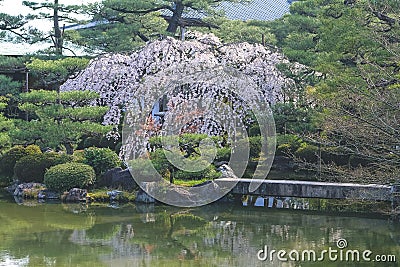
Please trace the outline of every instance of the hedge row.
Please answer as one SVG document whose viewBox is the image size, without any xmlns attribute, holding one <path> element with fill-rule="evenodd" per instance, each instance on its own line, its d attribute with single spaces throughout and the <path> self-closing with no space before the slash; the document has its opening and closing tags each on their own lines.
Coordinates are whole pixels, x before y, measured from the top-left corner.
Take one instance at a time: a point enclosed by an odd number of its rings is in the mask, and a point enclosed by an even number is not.
<svg viewBox="0 0 400 267">
<path fill-rule="evenodd" d="M 65 163 L 72 162 L 72 156 L 64 154 L 60 154 L 55 152 L 50 152 L 37 155 L 28 155 L 23 157 L 15 164 L 14 171 L 15 176 L 19 181 L 23 183 L 28 182 L 38 182 L 42 184 L 46 170 L 53 166 Z"/>
<path fill-rule="evenodd" d="M 1 175 L 0 178 L 2 184 L 10 183 L 13 177 L 14 178 L 23 183 L 30 182 L 44 182 L 46 172 L 53 167 L 57 167 L 63 164 L 76 163 L 82 164 L 88 166 L 93 169 L 95 176 L 100 177 L 106 171 L 113 168 L 121 166 L 121 162 L 116 153 L 110 149 L 106 148 L 88 148 L 82 151 L 75 151 L 73 156 L 62 153 L 50 152 L 42 153 L 39 147 L 35 145 L 31 145 L 26 147 L 20 146 L 16 146 L 7 151 L 0 160 Z M 70 179 L 65 175 L 59 178 L 59 184 L 64 184 L 65 181 Z M 72 176 L 71 184 L 76 184 L 76 179 Z M 54 183 L 58 179 L 54 177 L 51 181 Z M 95 179 L 90 178 L 89 180 L 94 181 Z M 60 189 L 62 186 L 58 186 Z"/>
<path fill-rule="evenodd" d="M 20 146 L 16 146 L 12 148 L 4 154 L 0 160 L 0 167 L 1 173 L 5 176 L 13 176 L 14 172 L 14 168 L 18 160 L 19 160 L 25 156 L 32 155 L 38 155 L 42 153 L 39 146 L 34 145 L 30 145 L 26 147 Z"/>
</svg>

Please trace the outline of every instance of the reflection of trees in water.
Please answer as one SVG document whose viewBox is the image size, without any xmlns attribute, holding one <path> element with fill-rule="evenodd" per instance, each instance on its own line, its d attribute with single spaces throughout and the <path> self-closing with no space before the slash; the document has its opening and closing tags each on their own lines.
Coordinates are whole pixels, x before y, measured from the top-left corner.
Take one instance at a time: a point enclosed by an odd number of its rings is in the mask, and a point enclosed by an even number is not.
<svg viewBox="0 0 400 267">
<path fill-rule="evenodd" d="M 170 213 L 148 214 L 144 217 L 156 218 L 150 221 L 143 219 L 143 215 L 133 217 L 132 223 L 121 223 L 117 225 L 113 223 L 99 224 L 88 230 L 74 230 L 69 239 L 72 243 L 84 246 L 105 246 L 110 248 L 110 252 L 99 256 L 103 261 L 107 261 L 120 258 L 141 259 L 149 258 L 150 255 L 161 257 L 170 258 L 173 254 L 178 259 L 195 259 L 198 255 L 197 246 L 191 242 L 187 243 L 187 237 L 182 241 L 180 237 L 185 236 L 203 227 L 207 222 L 203 219 L 185 212 L 179 212 L 175 213 Z"/>
<path fill-rule="evenodd" d="M 5 213 L 0 209 L 0 217 L 3 221 L 11 224 L 15 222 L 12 228 L 0 223 L 0 233 L 7 233 L 8 237 L 0 242 L 0 252 L 4 249 L 9 250 L 12 256 L 22 258 L 29 254 L 30 260 L 38 266 L 46 259 L 57 260 L 57 266 L 70 261 L 79 266 L 94 266 L 100 261 L 109 266 L 142 266 L 168 266 L 179 261 L 189 263 L 197 262 L 202 266 L 262 266 L 256 259 L 257 252 L 266 244 L 272 249 L 325 249 L 330 246 L 335 247 L 335 241 L 339 238 L 347 238 L 351 248 L 376 250 L 380 253 L 389 253 L 400 254 L 400 249 L 397 245 L 400 228 L 380 219 L 339 216 L 328 216 L 310 212 L 277 210 L 262 208 L 219 206 L 210 206 L 192 209 L 180 209 L 162 206 L 139 210 L 126 208 L 119 210 L 93 207 L 83 214 L 73 214 L 74 209 L 67 211 L 59 206 L 45 206 L 43 207 L 4 207 Z M 72 225 L 67 226 L 69 219 Z"/>
<path fill-rule="evenodd" d="M 227 212 L 217 212 L 213 215 L 211 210 L 207 210 L 207 216 L 216 218 L 205 231 L 205 244 L 218 246 L 233 253 L 240 251 L 239 246 L 245 246 L 256 247 L 265 244 L 273 245 L 277 247 L 294 248 L 309 248 L 315 246 L 323 247 L 329 245 L 335 245 L 335 241 L 340 238 L 352 238 L 351 242 L 355 244 L 362 244 L 366 248 L 366 244 L 370 243 L 372 247 L 377 246 L 372 243 L 393 244 L 388 235 L 388 222 L 384 220 L 371 218 L 359 218 L 343 215 L 339 216 L 335 215 L 325 215 L 309 212 L 291 211 L 265 210 L 262 208 L 240 208 L 231 210 Z M 373 240 L 368 243 L 367 240 Z"/>
<path fill-rule="evenodd" d="M 108 224 L 105 225 L 97 225 L 95 231 L 87 230 L 74 230 L 69 238 L 72 243 L 77 244 L 83 246 L 92 246 L 109 247 L 111 251 L 108 255 L 108 253 L 101 256 L 101 258 L 112 258 L 112 259 L 120 257 L 129 256 L 139 255 L 144 253 L 143 248 L 138 244 L 133 243 L 132 240 L 134 236 L 134 232 L 131 224 L 120 224 L 118 225 Z"/>
<path fill-rule="evenodd" d="M 296 216 L 273 212 L 261 217 L 259 212 L 235 212 L 228 214 L 207 214 L 206 219 L 189 211 L 171 212 L 155 213 L 148 216 L 156 218 L 153 222 L 142 221 L 143 215 L 133 217 L 131 223 L 121 223 L 117 225 L 112 223 L 95 225 L 91 230 L 78 230 L 73 232 L 70 239 L 73 243 L 85 246 L 107 246 L 111 251 L 100 255 L 101 259 L 106 262 L 118 259 L 129 259 L 135 261 L 152 261 L 156 259 L 203 260 L 209 257 L 221 259 L 231 259 L 234 266 L 244 263 L 244 259 L 256 265 L 257 261 L 254 255 L 265 245 L 278 249 L 284 248 L 293 249 L 318 249 L 327 244 L 334 244 L 335 240 L 348 234 L 343 229 L 335 227 L 340 220 L 336 220 L 332 217 L 326 217 L 315 215 L 305 215 L 300 213 Z"/>
<path fill-rule="evenodd" d="M 213 247 L 215 246 L 220 247 L 223 251 L 227 251 L 232 253 L 236 255 L 240 254 L 248 248 L 250 247 L 250 243 L 254 236 L 254 231 L 248 231 L 244 225 L 239 225 L 234 221 L 221 221 L 217 222 L 212 222 L 209 226 L 209 233 L 214 233 L 209 236 L 204 238 L 204 245 Z"/>
<path fill-rule="evenodd" d="M 29 262 L 29 266 L 55 266 L 54 264 L 46 265 L 46 262 L 57 262 L 56 266 L 93 266 L 93 263 L 97 262 L 97 255 L 93 253 L 93 248 L 85 246 L 77 246 L 68 240 L 73 231 L 71 230 L 50 230 L 46 232 L 32 232 L 21 230 L 11 234 L 10 238 L 5 238 L 3 237 L 0 246 L 0 253 L 4 248 L 9 252 L 10 258 L 19 259 L 27 258 Z M 103 247 L 96 248 L 98 253 L 103 253 L 107 250 Z M 20 265 L 12 265 L 15 266 L 27 266 L 22 264 Z"/>
</svg>

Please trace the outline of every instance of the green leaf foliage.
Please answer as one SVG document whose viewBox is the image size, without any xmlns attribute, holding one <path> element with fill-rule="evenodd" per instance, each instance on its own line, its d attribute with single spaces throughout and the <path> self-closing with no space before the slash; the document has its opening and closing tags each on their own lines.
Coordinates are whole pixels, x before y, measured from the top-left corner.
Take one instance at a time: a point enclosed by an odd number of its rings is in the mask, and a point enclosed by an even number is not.
<svg viewBox="0 0 400 267">
<path fill-rule="evenodd" d="M 47 169 L 55 165 L 67 163 L 72 161 L 72 156 L 64 154 L 53 152 L 44 153 L 35 155 L 28 155 L 23 157 L 16 162 L 14 169 L 14 174 L 17 179 L 21 182 L 35 182 L 42 183 L 44 179 L 44 175 Z"/>
<path fill-rule="evenodd" d="M 54 91 L 39 90 L 35 90 L 28 93 L 21 94 L 21 102 L 18 107 L 23 111 L 27 111 L 32 120 L 28 121 L 16 121 L 17 129 L 11 133 L 13 138 L 21 142 L 34 142 L 44 147 L 50 147 L 55 149 L 60 146 L 65 146 L 68 153 L 72 154 L 72 150 L 85 136 L 98 135 L 104 134 L 112 130 L 112 126 L 105 126 L 101 124 L 104 115 L 107 111 L 108 107 L 93 106 L 98 98 L 98 94 L 89 91 L 75 92 L 64 92 L 58 93 Z"/>
<path fill-rule="evenodd" d="M 129 163 L 129 165 L 142 180 L 145 179 L 151 180 L 154 178 L 145 176 L 151 174 L 151 168 L 153 168 L 163 177 L 168 180 L 172 180 L 176 179 L 181 180 L 192 180 L 215 179 L 221 175 L 217 172 L 215 166 L 204 160 L 199 160 L 202 153 L 206 153 L 209 151 L 200 151 L 200 145 L 204 140 L 209 138 L 214 143 L 216 150 L 216 156 L 215 161 L 229 160 L 231 152 L 230 148 L 222 146 L 226 143 L 223 137 L 217 136 L 210 137 L 204 134 L 183 134 L 178 136 L 164 137 L 154 137 L 150 138 L 148 146 L 150 151 L 150 160 L 144 159 L 137 159 Z M 169 158 L 182 157 L 192 161 L 191 167 L 197 170 L 202 170 L 196 172 L 184 171 L 180 170 L 169 161 L 166 155 L 167 153 Z M 179 150 L 175 151 L 169 150 L 164 150 L 162 146 L 177 143 Z"/>
<path fill-rule="evenodd" d="M 6 118 L 4 115 L 0 114 L 0 151 L 3 151 L 11 146 L 12 142 L 10 135 L 10 130 L 11 132 L 14 128 L 14 122 L 10 119 Z"/>
<path fill-rule="evenodd" d="M 138 0 L 134 1 L 122 0 L 105 0 L 100 3 L 91 4 L 84 7 L 84 11 L 92 16 L 92 21 L 96 24 L 86 29 L 82 29 L 66 32 L 66 38 L 71 41 L 87 48 L 92 51 L 98 50 L 108 52 L 122 52 L 131 51 L 151 40 L 167 35 L 176 35 L 179 22 L 185 17 L 184 13 L 197 12 L 207 18 L 214 17 L 221 17 L 222 13 L 216 7 L 223 2 L 248 2 L 248 0 L 230 0 L 226 1 L 218 0 L 181 1 L 165 0 Z M 240 30 L 236 25 L 224 25 L 222 32 L 230 40 L 237 39 L 229 31 L 229 27 L 235 27 L 236 32 L 241 32 L 250 41 L 254 41 L 259 32 L 264 32 L 262 28 L 251 25 L 247 26 L 247 33 Z M 166 14 L 173 16 L 174 19 L 167 19 Z M 272 34 L 268 34 L 267 39 L 272 38 Z"/>
<path fill-rule="evenodd" d="M 17 161 L 19 160 L 23 157 L 29 155 L 34 155 L 36 156 L 42 153 L 39 147 L 34 145 L 31 145 L 26 147 L 20 146 L 16 146 L 12 148 L 3 155 L 0 160 L 0 168 L 2 173 L 7 176 L 13 176 L 14 172 L 14 167 Z"/>
<path fill-rule="evenodd" d="M 106 7 L 102 7 L 105 9 L 102 12 L 110 22 L 100 23 L 105 18 L 94 16 L 93 21 L 101 20 L 96 27 L 87 29 L 81 29 L 77 31 L 66 31 L 66 38 L 72 42 L 81 45 L 89 52 L 95 51 L 114 52 L 130 52 L 141 46 L 145 45 L 147 39 L 150 40 L 157 38 L 164 33 L 164 30 L 167 26 L 166 21 L 157 14 L 136 15 L 132 14 L 123 15 L 118 12 L 113 11 Z M 125 37 L 130 36 L 130 38 Z"/>
<path fill-rule="evenodd" d="M 49 189 L 54 190 L 58 192 L 62 192 L 67 191 L 73 188 L 86 188 L 91 185 L 94 184 L 96 177 L 95 173 L 92 167 L 88 165 L 80 163 L 66 163 L 54 166 L 50 168 L 46 172 L 44 176 L 44 182 Z"/>
<path fill-rule="evenodd" d="M 30 88 L 35 89 L 58 90 L 58 87 L 65 82 L 68 78 L 72 77 L 85 68 L 89 62 L 89 59 L 85 58 L 73 57 L 66 57 L 68 58 L 50 59 L 45 59 L 33 58 L 30 63 L 29 61 L 26 65 L 30 72 L 30 79 L 31 77 Z"/>
<path fill-rule="evenodd" d="M 19 57 L 1 56 L 0 57 L 0 70 L 8 70 L 23 69 L 25 68 L 25 64 L 29 59 L 29 58 L 25 56 Z"/>
<path fill-rule="evenodd" d="M 17 95 L 20 93 L 22 85 L 21 83 L 17 81 L 13 81 L 10 77 L 4 75 L 0 75 L 0 96 L 10 96 Z"/>
<path fill-rule="evenodd" d="M 262 43 L 264 36 L 264 43 L 271 45 L 275 45 L 277 42 L 275 36 L 271 31 L 267 24 L 261 21 L 249 21 L 231 20 L 224 18 L 217 18 L 208 20 L 219 27 L 218 29 L 214 29 L 211 31 L 225 43 L 243 42 L 254 43 Z M 200 31 L 208 31 L 201 27 Z"/>
<path fill-rule="evenodd" d="M 289 59 L 308 65 L 312 71 L 320 77 L 304 85 L 304 97 L 309 101 L 300 101 L 291 106 L 277 106 L 275 112 L 279 132 L 285 132 L 309 135 L 307 131 L 315 132 L 310 139 L 315 141 L 309 145 L 303 145 L 296 150 L 299 158 L 315 161 L 315 143 L 321 143 L 322 160 L 327 163 L 332 162 L 338 165 L 348 164 L 346 177 L 353 177 L 362 174 L 359 179 L 370 182 L 387 182 L 393 180 L 392 176 L 398 176 L 400 168 L 399 137 L 399 122 L 395 119 L 400 116 L 398 106 L 400 101 L 399 80 L 399 66 L 400 6 L 399 1 L 391 0 L 374 1 L 370 0 L 349 1 L 335 0 L 298 0 L 291 5 L 291 13 L 269 24 L 271 30 L 275 35 L 279 46 Z M 362 163 L 364 172 L 353 172 L 356 162 Z M 320 135 L 314 131 L 316 127 L 321 130 Z M 301 126 L 303 121 L 306 127 Z"/>
<path fill-rule="evenodd" d="M 99 176 L 104 173 L 108 170 L 121 166 L 121 161 L 116 153 L 112 150 L 108 148 L 100 148 L 93 147 L 89 148 L 84 149 L 84 158 L 85 158 L 83 162 L 93 167 L 95 171 L 97 176 Z"/>
</svg>

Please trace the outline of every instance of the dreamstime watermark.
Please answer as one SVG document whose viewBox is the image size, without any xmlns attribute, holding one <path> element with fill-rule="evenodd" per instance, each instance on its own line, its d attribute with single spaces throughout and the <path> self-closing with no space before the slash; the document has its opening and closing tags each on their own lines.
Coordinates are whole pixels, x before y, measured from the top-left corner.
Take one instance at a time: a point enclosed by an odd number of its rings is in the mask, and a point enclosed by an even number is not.
<svg viewBox="0 0 400 267">
<path fill-rule="evenodd" d="M 226 175 L 226 177 L 242 177 L 248 164 L 250 152 L 249 125 L 258 125 L 261 147 L 261 154 L 249 188 L 250 192 L 256 190 L 267 176 L 271 167 L 275 153 L 276 142 L 275 138 L 276 132 L 274 120 L 268 101 L 267 90 L 261 89 L 251 78 L 236 70 L 224 67 L 203 68 L 192 71 L 193 66 L 182 66 L 174 66 L 142 84 L 141 91 L 146 92 L 146 96 L 132 102 L 127 108 L 122 134 L 124 158 L 135 181 L 146 193 L 159 201 L 173 206 L 188 207 L 207 205 L 225 196 L 237 183 L 239 179 L 227 179 L 223 182 L 217 181 L 193 187 L 183 187 L 175 185 L 166 177 L 174 175 L 170 173 L 161 173 L 159 165 L 155 164 L 150 156 L 152 151 L 148 141 L 153 136 L 159 136 L 161 141 L 157 150 L 161 150 L 169 164 L 174 166 L 174 171 L 190 173 L 201 172 L 208 169 L 216 161 L 218 144 L 213 140 L 212 136 L 225 136 L 231 148 L 230 160 L 221 170 L 234 175 Z M 205 133 L 209 136 L 200 142 L 198 157 L 189 157 L 183 153 L 179 138 L 184 131 Z M 159 103 L 165 100 L 167 107 L 165 112 L 160 112 Z M 153 127 L 157 124 L 161 129 Z"/>
<path fill-rule="evenodd" d="M 272 262 L 277 261 L 286 262 L 290 261 L 299 262 L 324 262 L 322 261 L 341 262 L 396 262 L 396 255 L 388 254 L 375 254 L 370 250 L 347 249 L 348 244 L 346 239 L 339 239 L 336 243 L 336 247 L 332 248 L 332 247 L 320 251 L 310 250 L 290 250 L 280 249 L 282 250 L 270 249 L 266 244 L 263 249 L 258 251 L 257 256 L 258 260 Z"/>
</svg>

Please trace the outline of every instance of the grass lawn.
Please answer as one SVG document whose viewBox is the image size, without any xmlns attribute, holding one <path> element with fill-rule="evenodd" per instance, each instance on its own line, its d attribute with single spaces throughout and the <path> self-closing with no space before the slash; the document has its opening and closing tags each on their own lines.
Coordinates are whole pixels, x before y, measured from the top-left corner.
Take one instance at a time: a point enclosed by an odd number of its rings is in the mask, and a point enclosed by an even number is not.
<svg viewBox="0 0 400 267">
<path fill-rule="evenodd" d="M 205 178 L 204 179 L 198 180 L 179 180 L 175 179 L 174 182 L 175 185 L 184 186 L 189 187 L 204 183 L 205 182 L 209 180 L 210 179 Z"/>
</svg>

